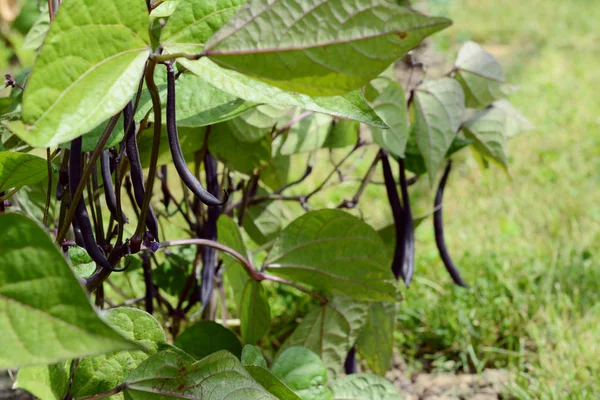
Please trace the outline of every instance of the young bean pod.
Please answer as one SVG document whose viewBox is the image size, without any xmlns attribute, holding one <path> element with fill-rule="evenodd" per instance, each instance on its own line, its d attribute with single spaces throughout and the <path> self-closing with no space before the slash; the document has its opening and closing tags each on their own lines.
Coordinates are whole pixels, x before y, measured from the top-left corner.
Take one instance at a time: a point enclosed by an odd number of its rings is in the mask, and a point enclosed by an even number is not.
<svg viewBox="0 0 600 400">
<path fill-rule="evenodd" d="M 98 266 L 110 270 L 114 269 L 98 246 L 94 237 L 94 232 L 86 208 L 83 198 L 80 198 L 76 206 L 74 217 L 74 229 L 78 228 L 81 233 L 81 240 L 84 247 L 92 259 Z M 72 199 L 81 179 L 82 155 L 82 139 L 80 137 L 71 141 L 71 146 L 69 164 L 69 186 Z"/>
<path fill-rule="evenodd" d="M 124 126 L 126 130 L 125 135 L 126 152 L 130 163 L 130 172 L 132 185 L 133 187 L 135 201 L 140 209 L 144 201 L 145 193 L 143 172 L 140 160 L 135 131 L 135 123 L 133 119 L 133 107 L 132 102 L 129 102 L 123 111 L 124 122 Z M 159 241 L 158 230 L 158 222 L 156 216 L 150 206 L 145 222 L 146 226 L 156 241 Z"/>
<path fill-rule="evenodd" d="M 205 246 L 202 251 L 202 266 L 200 284 L 200 299 L 203 309 L 208 304 L 212 295 L 214 287 L 214 277 L 216 265 L 216 259 L 217 253 L 215 248 Z M 207 186 L 208 191 L 213 194 L 218 194 L 220 190 L 219 185 L 217 171 L 217 160 L 207 151 L 204 157 L 205 170 Z M 207 219 L 202 228 L 202 238 L 217 241 L 217 223 L 220 213 L 220 207 L 210 207 L 207 211 Z"/>
<path fill-rule="evenodd" d="M 401 204 L 400 198 L 398 194 L 395 181 L 392 172 L 389 160 L 388 155 L 384 150 L 380 150 L 385 185 L 390 206 L 393 214 L 396 238 L 394 257 L 392 264 L 392 270 L 396 278 L 399 279 L 402 275 L 404 260 L 404 243 L 403 238 L 405 221 L 404 214 L 404 210 Z"/>
<path fill-rule="evenodd" d="M 442 212 L 443 196 L 444 191 L 451 169 L 451 159 L 449 161 L 438 187 L 434 203 L 434 216 L 433 218 L 436 243 L 440 256 L 449 274 L 456 285 L 467 288 L 468 286 L 463 280 L 446 247 L 443 226 L 443 216 Z"/>
<path fill-rule="evenodd" d="M 406 179 L 404 161 L 403 159 L 399 159 L 399 168 L 400 186 L 402 195 L 402 199 L 404 211 L 404 232 L 403 236 L 404 244 L 404 249 L 402 274 L 405 284 L 408 286 L 412 280 L 414 274 L 415 260 L 415 250 L 414 223 L 410 203 L 407 180 Z"/>
<path fill-rule="evenodd" d="M 117 202 L 113 184 L 112 182 L 109 155 L 109 150 L 105 149 L 100 155 L 101 174 L 104 188 L 105 198 L 106 203 L 108 208 L 112 216 L 116 222 L 118 214 L 117 207 Z M 125 215 L 126 214 L 122 214 L 122 223 L 127 223 L 127 219 Z"/>
<path fill-rule="evenodd" d="M 180 146 L 176 120 L 176 103 L 175 80 L 175 74 L 172 65 L 167 64 L 167 94 L 166 115 L 167 119 L 166 123 L 169 145 L 174 165 L 181 179 L 184 183 L 200 201 L 208 206 L 219 206 L 227 202 L 227 197 L 222 201 L 206 190 L 194 175 L 188 168 L 186 163 Z"/>
</svg>

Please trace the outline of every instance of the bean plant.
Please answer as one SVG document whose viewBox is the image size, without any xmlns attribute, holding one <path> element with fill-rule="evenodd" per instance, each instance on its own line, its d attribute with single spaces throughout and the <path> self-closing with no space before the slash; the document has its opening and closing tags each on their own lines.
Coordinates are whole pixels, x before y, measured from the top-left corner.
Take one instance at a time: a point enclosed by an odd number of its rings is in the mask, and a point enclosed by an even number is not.
<svg viewBox="0 0 600 400">
<path fill-rule="evenodd" d="M 106 397 L 132 399 L 400 399 L 397 389 L 382 377 L 391 365 L 397 304 L 415 276 L 415 228 L 427 219 L 413 216 L 410 186 L 422 179 L 435 198 L 429 206 L 441 262 L 456 285 L 468 288 L 446 246 L 443 225 L 443 198 L 454 154 L 469 147 L 480 164 L 508 168 L 507 140 L 531 127 L 504 98 L 512 91 L 496 59 L 475 42 L 464 43 L 452 68 L 432 78 L 414 51 L 427 37 L 452 25 L 447 18 L 429 16 L 392 0 L 63 0 L 48 0 L 21 46 L 37 50 L 33 67 L 5 77 L 11 96 L 0 99 L 0 368 L 18 369 L 15 385 L 42 399 L 94 399 Z M 357 188 L 354 196 L 326 206 L 316 200 L 323 191 L 352 180 Z M 386 226 L 372 226 L 361 200 L 367 189 L 382 201 Z M 271 332 L 278 296 L 287 296 L 292 317 L 280 335 Z M 356 164 L 372 156 L 367 170 Z M 405 73 L 396 77 L 401 64 Z"/>
</svg>

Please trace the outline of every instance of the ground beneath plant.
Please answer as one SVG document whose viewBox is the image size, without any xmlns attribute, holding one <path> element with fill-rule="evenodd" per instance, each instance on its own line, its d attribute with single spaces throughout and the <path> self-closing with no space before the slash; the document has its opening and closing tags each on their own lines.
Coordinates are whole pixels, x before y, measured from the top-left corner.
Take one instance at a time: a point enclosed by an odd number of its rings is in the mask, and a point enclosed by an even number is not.
<svg viewBox="0 0 600 400">
<path fill-rule="evenodd" d="M 506 387 L 509 382 L 509 377 L 507 371 L 490 369 L 486 370 L 481 374 L 437 374 L 424 372 L 408 375 L 405 362 L 400 356 L 394 355 L 392 369 L 386 374 L 386 378 L 393 383 L 399 389 L 403 396 L 403 400 L 494 400 L 501 399 Z"/>
</svg>

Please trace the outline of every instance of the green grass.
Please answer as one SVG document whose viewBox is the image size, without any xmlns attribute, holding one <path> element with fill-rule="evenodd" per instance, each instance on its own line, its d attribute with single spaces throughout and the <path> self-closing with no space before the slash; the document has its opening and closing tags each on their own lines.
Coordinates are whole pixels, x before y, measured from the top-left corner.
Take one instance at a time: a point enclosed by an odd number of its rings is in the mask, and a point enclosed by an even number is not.
<svg viewBox="0 0 600 400">
<path fill-rule="evenodd" d="M 514 379 L 508 393 L 517 398 L 584 399 L 600 397 L 600 303 L 600 187 L 600 56 L 600 8 L 585 0 L 553 1 L 429 0 L 430 12 L 450 16 L 456 24 L 436 37 L 434 46 L 452 61 L 464 40 L 475 40 L 495 55 L 505 67 L 508 80 L 521 88 L 510 100 L 538 129 L 516 138 L 510 142 L 510 177 L 496 167 L 482 171 L 468 152 L 459 155 L 445 194 L 444 215 L 448 246 L 471 289 L 465 290 L 453 286 L 438 256 L 430 219 L 417 229 L 417 266 L 415 282 L 406 293 L 398 316 L 397 343 L 400 351 L 415 371 L 426 367 L 435 371 L 481 370 L 485 368 L 507 368 Z M 374 186 L 368 188 L 360 202 L 361 215 L 375 227 L 385 226 L 392 221 L 383 188 Z M 315 199 L 314 205 L 333 207 L 354 194 L 357 183 L 344 183 L 327 190 Z M 419 182 L 413 190 L 415 215 L 430 212 L 433 196 L 426 182 Z M 367 170 L 375 150 L 369 149 L 361 160 L 355 161 L 357 177 Z M 301 193 L 324 177 L 324 171 L 294 191 Z"/>
<path fill-rule="evenodd" d="M 414 361 L 430 357 L 434 368 L 450 370 L 467 366 L 476 370 L 486 367 L 508 367 L 515 379 L 514 394 L 520 398 L 598 398 L 600 394 L 600 304 L 597 299 L 600 289 L 600 96 L 598 92 L 600 53 L 600 8 L 587 1 L 456 0 L 451 3 L 436 1 L 434 5 L 454 19 L 456 24 L 436 40 L 437 47 L 452 57 L 463 40 L 476 40 L 497 56 L 505 67 L 509 81 L 522 88 L 509 100 L 539 128 L 510 142 L 510 178 L 496 168 L 481 172 L 469 155 L 459 161 L 446 191 L 445 216 L 449 248 L 473 288 L 468 291 L 453 288 L 437 256 L 431 228 L 424 226 L 418 229 L 417 278 L 401 308 L 398 331 L 400 350 Z"/>
</svg>

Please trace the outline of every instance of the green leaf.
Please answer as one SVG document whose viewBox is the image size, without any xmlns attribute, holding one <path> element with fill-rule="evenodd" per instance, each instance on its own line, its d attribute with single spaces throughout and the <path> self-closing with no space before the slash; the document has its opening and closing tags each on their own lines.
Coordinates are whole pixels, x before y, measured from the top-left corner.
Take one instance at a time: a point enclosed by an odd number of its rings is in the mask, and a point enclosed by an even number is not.
<svg viewBox="0 0 600 400">
<path fill-rule="evenodd" d="M 242 294 L 249 279 L 248 275 L 238 260 L 226 253 L 222 252 L 224 274 L 233 291 L 234 299 L 238 309 L 241 305 Z M 244 243 L 238 226 L 232 219 L 222 214 L 217 221 L 217 227 L 219 242 L 235 250 L 244 256 L 249 255 Z"/>
<path fill-rule="evenodd" d="M 27 34 L 22 45 L 22 49 L 30 49 L 37 50 L 42 44 L 49 30 L 50 26 L 50 20 L 48 12 L 43 12 L 38 18 Z"/>
<path fill-rule="evenodd" d="M 303 347 L 292 347 L 284 351 L 275 361 L 272 367 L 271 372 L 297 394 L 302 400 L 329 400 L 333 399 L 332 393 L 327 386 L 327 373 L 326 369 L 318 355 Z"/>
<path fill-rule="evenodd" d="M 124 382 L 126 376 L 146 359 L 157 352 L 160 344 L 166 341 L 165 335 L 161 326 L 152 315 L 138 309 L 122 307 L 108 310 L 102 313 L 112 327 L 130 340 L 139 344 L 145 350 L 136 350 L 112 352 L 92 357 L 85 357 L 79 362 L 70 393 L 75 397 L 82 397 L 105 392 Z"/>
<path fill-rule="evenodd" d="M 206 42 L 203 52 L 220 65 L 257 78 L 286 90 L 321 96 L 342 94 L 361 87 L 378 75 L 397 59 L 416 46 L 426 37 L 450 25 L 451 21 L 444 18 L 428 17 L 382 0 L 351 2 L 344 0 L 273 0 L 266 2 L 262 0 L 251 0 L 235 16 Z"/>
<path fill-rule="evenodd" d="M 516 110 L 509 101 L 505 100 L 498 100 L 491 105 L 496 108 L 502 109 L 512 119 L 516 122 L 516 129 L 507 129 L 505 133 L 509 139 L 510 139 L 524 132 L 531 131 L 536 129 L 535 125 L 534 125 Z M 513 125 L 511 124 L 508 126 L 513 127 Z"/>
<path fill-rule="evenodd" d="M 216 88 L 203 79 L 193 74 L 181 74 L 176 82 L 176 107 L 177 123 L 178 127 L 197 127 L 215 124 L 221 122 L 234 118 L 247 110 L 256 106 L 255 103 L 247 102 Z M 163 115 L 162 120 L 166 122 L 166 103 L 163 103 Z M 154 121 L 153 114 L 150 114 L 149 121 Z"/>
<path fill-rule="evenodd" d="M 325 142 L 324 147 L 333 149 L 337 148 L 341 148 L 354 145 L 358 142 L 360 125 L 357 121 L 343 119 L 341 120 L 335 120 L 332 125 L 331 129 Z M 379 128 L 371 128 L 375 130 Z"/>
<path fill-rule="evenodd" d="M 280 400 L 300 400 L 301 398 L 297 395 L 279 379 L 264 367 L 254 365 L 250 365 L 245 367 L 246 369 L 254 379 L 266 389 L 270 393 Z"/>
<path fill-rule="evenodd" d="M 93 261 L 89 255 L 86 250 L 81 247 L 77 246 L 72 246 L 68 248 L 68 255 L 72 266 L 74 271 L 78 277 L 83 278 L 88 278 L 94 273 L 96 269 L 96 265 Z"/>
<path fill-rule="evenodd" d="M 156 285 L 169 294 L 173 296 L 178 296 L 184 289 L 187 279 L 192 271 L 193 265 L 188 258 L 180 256 L 179 254 L 171 253 L 168 257 L 159 264 L 152 272 L 152 278 Z"/>
<path fill-rule="evenodd" d="M 299 93 L 287 92 L 276 87 L 254 79 L 235 71 L 222 68 L 207 58 L 203 58 L 196 61 L 192 61 L 178 58 L 178 62 L 193 73 L 205 79 L 214 86 L 226 92 L 251 102 L 269 104 L 280 106 L 297 106 L 304 109 L 359 121 L 367 124 L 385 129 L 387 126 L 370 107 L 359 90 L 353 91 L 340 96 L 320 97 L 312 97 Z M 177 52 L 177 48 L 172 48 L 171 53 Z"/>
<path fill-rule="evenodd" d="M 266 269 L 273 274 L 299 282 L 307 283 L 318 289 L 345 294 L 359 300 L 376 301 L 395 301 L 397 291 L 396 283 L 390 268 L 390 260 L 382 240 L 371 227 L 356 217 L 339 210 L 321 210 L 311 212 L 297 219 L 282 231 L 265 262 Z"/>
<path fill-rule="evenodd" d="M 245 345 L 242 350 L 241 361 L 244 366 L 256 366 L 264 368 L 267 368 L 267 363 L 261 351 L 258 347 L 251 345 Z"/>
<path fill-rule="evenodd" d="M 508 115 L 505 111 L 500 108 L 491 107 L 483 110 L 477 113 L 464 123 L 462 127 L 466 137 L 473 139 L 473 145 L 478 152 L 483 156 L 487 158 L 491 158 L 505 170 L 508 170 L 508 157 L 507 140 L 510 132 L 518 131 L 517 122 Z"/>
<path fill-rule="evenodd" d="M 360 373 L 362 374 L 352 374 L 336 380 L 329 385 L 334 394 L 334 400 L 402 400 L 402 396 L 392 384 L 378 375 Z"/>
<path fill-rule="evenodd" d="M 501 66 L 493 55 L 487 52 L 478 44 L 469 40 L 463 45 L 458 54 L 455 65 L 456 71 L 456 78 L 461 84 L 464 90 L 467 107 L 475 107 L 485 106 L 498 99 L 505 97 L 506 93 L 502 90 L 505 84 L 505 77 Z"/>
<path fill-rule="evenodd" d="M 136 91 L 149 53 L 148 16 L 145 0 L 107 0 L 100 2 L 93 0 L 70 0 L 64 2 L 52 23 L 28 82 L 23 101 L 23 120 L 28 126 L 28 132 L 21 138 L 35 147 L 49 147 L 68 141 L 92 129 L 111 116 L 122 110 Z"/>
<path fill-rule="evenodd" d="M 10 188 L 16 188 L 37 183 L 47 177 L 47 161 L 40 157 L 24 153 L 10 152 L 0 152 L 0 192 Z"/>
<path fill-rule="evenodd" d="M 443 78 L 438 80 L 426 81 L 418 87 L 414 94 L 415 132 L 416 142 L 425 162 L 430 179 L 432 185 L 437 172 L 460 126 L 465 109 L 464 94 L 460 85 L 455 79 Z"/>
<path fill-rule="evenodd" d="M 227 125 L 238 141 L 245 142 L 255 142 L 263 139 L 266 134 L 283 127 L 291 119 L 294 108 L 287 106 L 261 105 L 244 113 L 238 118 L 228 121 Z"/>
<path fill-rule="evenodd" d="M 178 128 L 179 138 L 183 154 L 185 159 L 191 161 L 194 159 L 194 154 L 203 147 L 206 129 L 206 127 L 189 128 L 189 127 Z M 153 127 L 142 131 L 138 140 L 138 145 L 142 166 L 146 169 L 149 165 L 150 157 L 152 149 L 153 137 Z M 165 126 L 163 124 L 161 134 L 161 138 L 157 165 L 172 164 L 172 157 L 168 143 L 168 138 Z"/>
<path fill-rule="evenodd" d="M 0 214 L 0 266 L 0 330 L 3 334 L 0 350 L 0 368 L 12 368 L 20 366 L 55 363 L 64 360 L 113 351 L 138 348 L 136 344 L 128 340 L 114 330 L 96 314 L 87 296 L 59 250 L 41 226 L 24 215 L 12 213 Z"/>
<path fill-rule="evenodd" d="M 248 175 L 252 175 L 255 169 L 265 166 L 271 158 L 271 138 L 269 134 L 265 134 L 260 141 L 252 142 L 242 142 L 232 133 L 227 124 L 218 124 L 213 126 L 208 140 L 209 150 L 216 158 L 232 170 L 241 172 Z"/>
<path fill-rule="evenodd" d="M 369 303 L 357 301 L 349 297 L 343 296 L 335 296 L 327 304 L 316 306 L 304 317 L 302 321 L 284 343 L 279 351 L 284 351 L 289 348 L 299 346 L 307 348 L 320 356 L 328 371 L 328 376 L 335 377 L 343 373 L 343 364 L 348 352 L 354 344 L 366 320 L 369 307 Z"/>
<path fill-rule="evenodd" d="M 68 361 L 57 364 L 49 365 L 24 367 L 19 369 L 16 380 L 13 386 L 14 389 L 24 389 L 38 398 L 48 400 L 62 400 L 65 396 L 69 388 L 70 371 L 71 361 Z"/>
<path fill-rule="evenodd" d="M 194 357 L 200 359 L 221 350 L 226 350 L 240 358 L 242 351 L 242 346 L 239 340 L 235 334 L 220 324 L 213 321 L 202 321 L 193 325 L 187 329 L 175 340 L 174 345 L 185 351 Z"/>
<path fill-rule="evenodd" d="M 84 134 L 82 138 L 82 152 L 92 152 L 96 147 L 108 124 L 111 119 L 107 119 L 99 125 L 90 131 Z M 121 115 L 107 141 L 104 147 L 105 149 L 116 146 L 121 142 L 124 136 L 123 121 L 123 116 Z M 60 147 L 70 148 L 70 143 L 66 143 Z"/>
<path fill-rule="evenodd" d="M 194 362 L 171 351 L 163 351 L 149 358 L 128 376 L 125 398 L 132 400 L 145 400 L 150 398 L 165 399 L 185 398 L 194 399 L 229 400 L 277 400 L 271 395 L 258 383 L 249 374 L 235 356 L 225 351 L 215 353 L 199 361 Z"/>
<path fill-rule="evenodd" d="M 259 281 L 249 280 L 246 285 L 242 294 L 240 306 L 241 333 L 242 339 L 245 344 L 253 344 L 259 341 L 269 329 L 271 322 L 271 312 L 269 303 L 264 288 Z"/>
<path fill-rule="evenodd" d="M 150 16 L 152 18 L 168 18 L 174 13 L 178 6 L 181 0 L 166 0 L 161 2 L 158 6 L 151 11 Z"/>
<path fill-rule="evenodd" d="M 276 149 L 276 156 L 297 154 L 304 152 L 309 152 L 323 148 L 329 135 L 333 118 L 325 114 L 314 114 L 303 119 L 299 122 L 293 125 L 289 131 L 284 135 L 280 135 L 274 140 L 273 145 Z"/>
<path fill-rule="evenodd" d="M 370 87 L 374 90 L 377 95 L 370 103 L 375 111 L 386 123 L 391 128 L 386 130 L 375 128 L 371 129 L 373 139 L 377 144 L 397 157 L 404 157 L 409 134 L 408 126 L 407 122 L 408 120 L 405 95 L 401 84 L 388 78 L 380 77 L 370 83 Z"/>
<path fill-rule="evenodd" d="M 383 376 L 389 369 L 393 355 L 394 327 L 396 316 L 396 304 L 389 302 L 374 302 L 370 303 L 365 325 L 361 332 L 356 344 L 359 352 L 372 370 L 376 373 Z"/>
<path fill-rule="evenodd" d="M 181 0 L 176 10 L 171 16 L 162 31 L 161 36 L 161 43 L 162 47 L 168 50 L 177 45 L 177 52 L 182 52 L 192 54 L 201 53 L 205 44 L 209 38 L 231 18 L 236 14 L 240 7 L 247 0 L 218 0 L 214 1 L 198 0 Z"/>
<path fill-rule="evenodd" d="M 246 209 L 246 216 L 249 218 L 244 218 L 243 223 L 243 227 L 253 241 L 260 245 L 262 245 L 276 238 L 288 220 L 288 216 L 283 202 L 278 200 L 262 202 L 258 204 L 250 206 Z M 256 195 L 262 195 L 268 193 L 264 190 L 258 190 Z"/>
<path fill-rule="evenodd" d="M 266 167 L 261 170 L 260 181 L 273 190 L 277 190 L 292 181 L 290 174 L 292 167 L 292 156 L 280 156 L 278 157 L 273 157 L 270 161 L 267 167 Z M 300 178 L 301 174 L 297 176 Z"/>
</svg>

